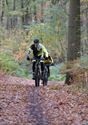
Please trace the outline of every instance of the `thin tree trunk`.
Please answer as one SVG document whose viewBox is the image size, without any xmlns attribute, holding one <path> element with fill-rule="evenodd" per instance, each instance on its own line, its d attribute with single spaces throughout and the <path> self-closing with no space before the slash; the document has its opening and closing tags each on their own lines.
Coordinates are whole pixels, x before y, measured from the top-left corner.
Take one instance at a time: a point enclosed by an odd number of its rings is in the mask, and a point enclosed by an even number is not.
<svg viewBox="0 0 88 125">
<path fill-rule="evenodd" d="M 13 22 L 12 27 L 15 28 L 17 24 L 17 16 L 14 16 L 13 19 L 12 24 Z M 13 0 L 13 11 L 17 10 L 16 9 L 16 0 Z"/>
<path fill-rule="evenodd" d="M 24 9 L 23 11 L 24 7 L 24 0 L 21 0 L 21 8 L 23 13 L 21 14 L 23 14 L 22 17 L 22 25 L 24 25 Z"/>
<path fill-rule="evenodd" d="M 3 27 L 4 23 L 4 6 L 5 8 L 4 0 L 2 0 L 2 6 L 1 19 L 1 24 Z"/>
<path fill-rule="evenodd" d="M 85 45 L 86 49 L 86 53 L 88 50 L 88 9 L 86 11 L 86 36 L 87 38 L 85 42 L 86 42 Z M 88 8 L 88 4 L 87 3 L 87 8 Z"/>
<path fill-rule="evenodd" d="M 41 5 L 41 21 L 43 24 L 44 21 L 44 17 L 43 19 L 44 14 L 43 10 L 44 12 L 44 5 L 43 0 L 42 0 Z"/>
<path fill-rule="evenodd" d="M 29 11 L 27 6 L 24 18 L 24 22 L 26 26 L 27 25 L 29 24 Z"/>
<path fill-rule="evenodd" d="M 36 11 L 36 5 L 34 3 L 34 15 L 33 13 L 34 19 L 35 24 L 37 21 L 37 11 L 36 13 L 37 9 Z M 34 0 L 33 0 L 34 2 L 36 1 Z"/>
<path fill-rule="evenodd" d="M 10 21 L 10 17 L 8 15 L 6 18 L 6 29 L 10 29 L 11 26 Z M 6 0 L 6 4 L 8 8 L 8 0 Z"/>
</svg>

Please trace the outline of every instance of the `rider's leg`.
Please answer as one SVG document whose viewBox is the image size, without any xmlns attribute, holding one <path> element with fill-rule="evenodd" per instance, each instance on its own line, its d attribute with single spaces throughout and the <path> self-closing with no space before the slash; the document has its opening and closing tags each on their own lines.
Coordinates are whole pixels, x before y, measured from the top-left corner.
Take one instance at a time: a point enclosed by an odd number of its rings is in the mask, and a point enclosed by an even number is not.
<svg viewBox="0 0 88 125">
<path fill-rule="evenodd" d="M 47 66 L 48 72 L 48 78 L 50 75 L 50 68 L 51 67 Z"/>
<path fill-rule="evenodd" d="M 32 79 L 35 79 L 35 68 L 36 60 L 31 61 L 33 62 L 32 69 Z"/>
</svg>

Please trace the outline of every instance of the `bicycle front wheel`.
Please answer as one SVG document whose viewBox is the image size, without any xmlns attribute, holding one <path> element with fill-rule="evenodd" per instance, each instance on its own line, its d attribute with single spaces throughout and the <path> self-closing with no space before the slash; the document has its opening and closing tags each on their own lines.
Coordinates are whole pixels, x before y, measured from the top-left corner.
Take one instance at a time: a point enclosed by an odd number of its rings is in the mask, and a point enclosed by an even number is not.
<svg viewBox="0 0 88 125">
<path fill-rule="evenodd" d="M 35 74 L 35 85 L 37 88 L 40 84 L 40 71 L 38 70 Z"/>
</svg>

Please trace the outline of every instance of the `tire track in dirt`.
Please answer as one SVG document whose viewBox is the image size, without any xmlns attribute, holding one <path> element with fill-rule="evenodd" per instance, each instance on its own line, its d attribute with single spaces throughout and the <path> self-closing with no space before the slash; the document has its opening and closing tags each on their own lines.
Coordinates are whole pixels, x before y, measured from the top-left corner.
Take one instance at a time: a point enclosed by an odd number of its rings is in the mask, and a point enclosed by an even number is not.
<svg viewBox="0 0 88 125">
<path fill-rule="evenodd" d="M 31 115 L 31 119 L 32 119 L 35 121 L 31 124 L 34 125 L 50 125 L 50 123 L 49 119 L 43 110 L 42 105 L 43 101 L 42 103 L 42 98 L 39 93 L 40 89 L 41 88 L 38 88 L 32 87 L 31 91 L 29 91 L 28 102 L 29 102 L 32 104 L 28 106 L 27 109 L 29 109 L 29 118 Z"/>
</svg>

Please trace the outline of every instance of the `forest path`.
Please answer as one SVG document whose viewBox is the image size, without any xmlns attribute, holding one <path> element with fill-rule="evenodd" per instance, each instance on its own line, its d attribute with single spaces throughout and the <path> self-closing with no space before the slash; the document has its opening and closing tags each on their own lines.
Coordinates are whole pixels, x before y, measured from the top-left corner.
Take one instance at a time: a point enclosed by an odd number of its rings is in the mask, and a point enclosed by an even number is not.
<svg viewBox="0 0 88 125">
<path fill-rule="evenodd" d="M 49 82 L 48 86 L 43 87 L 42 85 L 39 87 L 34 87 L 34 81 L 22 78 L 21 78 L 0 74 L 0 125 L 82 125 L 84 124 L 88 125 L 88 93 L 83 93 L 83 94 L 79 92 L 74 92 L 71 87 L 71 86 L 64 85 L 63 83 L 55 82 Z"/>
</svg>

